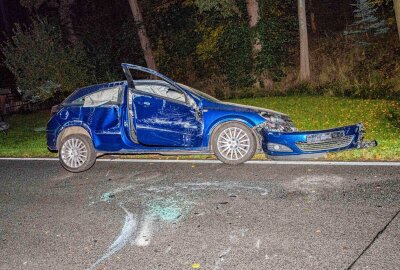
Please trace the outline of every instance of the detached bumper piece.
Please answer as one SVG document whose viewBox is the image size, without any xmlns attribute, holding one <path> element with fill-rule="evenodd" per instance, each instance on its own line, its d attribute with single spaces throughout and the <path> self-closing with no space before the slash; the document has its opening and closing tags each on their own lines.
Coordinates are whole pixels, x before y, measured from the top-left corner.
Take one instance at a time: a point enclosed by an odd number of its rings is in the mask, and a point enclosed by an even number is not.
<svg viewBox="0 0 400 270">
<path fill-rule="evenodd" d="M 364 141 L 364 127 L 362 123 L 325 130 L 315 131 L 293 132 L 271 132 L 264 128 L 261 132 L 263 138 L 262 143 L 262 147 L 264 151 L 269 157 L 277 159 L 299 159 L 316 158 L 324 156 L 327 152 L 334 152 L 352 149 L 368 148 L 377 146 L 377 141 Z"/>
</svg>

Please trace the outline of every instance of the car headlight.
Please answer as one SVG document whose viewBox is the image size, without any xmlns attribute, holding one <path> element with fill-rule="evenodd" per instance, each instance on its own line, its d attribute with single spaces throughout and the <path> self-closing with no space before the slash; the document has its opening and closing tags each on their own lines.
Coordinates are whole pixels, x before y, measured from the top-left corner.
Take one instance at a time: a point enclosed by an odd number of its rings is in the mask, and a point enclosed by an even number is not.
<svg viewBox="0 0 400 270">
<path fill-rule="evenodd" d="M 259 115 L 263 117 L 266 121 L 261 126 L 271 131 L 282 132 L 290 132 L 297 131 L 297 128 L 295 128 L 294 124 L 291 119 L 287 116 L 272 113 L 268 112 L 260 112 Z"/>
</svg>

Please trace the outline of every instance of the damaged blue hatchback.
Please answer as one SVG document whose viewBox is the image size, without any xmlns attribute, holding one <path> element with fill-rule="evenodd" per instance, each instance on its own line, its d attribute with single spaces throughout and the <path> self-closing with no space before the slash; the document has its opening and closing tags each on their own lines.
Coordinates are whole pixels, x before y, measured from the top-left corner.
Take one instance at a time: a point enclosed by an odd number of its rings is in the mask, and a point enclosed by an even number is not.
<svg viewBox="0 0 400 270">
<path fill-rule="evenodd" d="M 329 152 L 376 146 L 376 141 L 368 142 L 363 141 L 363 127 L 362 123 L 327 130 L 302 132 L 297 130 L 289 116 L 272 110 L 223 102 L 191 87 L 178 83 L 151 69 L 129 64 L 122 64 L 127 81 L 100 84 L 82 88 L 75 91 L 59 105 L 52 108 L 52 116 L 47 126 L 47 142 L 49 150 L 58 151 L 62 166 L 72 172 L 79 172 L 89 169 L 95 162 L 97 156 L 101 154 L 145 154 L 149 153 L 166 154 L 206 154 L 213 153 L 221 161 L 228 164 L 239 164 L 250 160 L 257 151 L 262 151 L 271 158 L 304 158 L 317 157 Z M 133 71 L 148 74 L 152 79 L 134 79 L 132 75 Z"/>
</svg>

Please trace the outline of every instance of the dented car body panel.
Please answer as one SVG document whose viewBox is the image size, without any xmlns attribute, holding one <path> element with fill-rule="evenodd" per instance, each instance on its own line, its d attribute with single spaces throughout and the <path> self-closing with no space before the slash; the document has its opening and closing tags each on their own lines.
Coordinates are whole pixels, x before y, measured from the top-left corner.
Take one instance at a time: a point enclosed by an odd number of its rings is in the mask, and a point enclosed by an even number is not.
<svg viewBox="0 0 400 270">
<path fill-rule="evenodd" d="M 56 108 L 47 126 L 47 140 L 48 148 L 55 151 L 59 150 L 60 139 L 71 126 L 77 128 L 91 138 L 96 151 L 102 153 L 126 154 L 135 153 L 154 153 L 169 154 L 212 153 L 212 148 L 210 144 L 213 133 L 220 125 L 229 122 L 239 122 L 251 129 L 258 141 L 259 149 L 269 156 L 298 156 L 374 146 L 363 142 L 363 125 L 359 124 L 326 130 L 300 132 L 296 128 L 288 115 L 267 109 L 222 102 L 211 97 L 195 89 L 175 82 L 169 78 L 155 71 L 142 67 L 123 63 L 123 69 L 128 81 L 99 84 L 78 89 Z M 129 70 L 138 70 L 156 76 L 162 80 L 134 80 Z"/>
<path fill-rule="evenodd" d="M 203 129 L 202 119 L 197 119 L 195 110 L 191 107 L 184 103 L 171 101 L 155 96 L 143 93 L 133 93 L 133 102 L 135 109 L 135 113 L 134 122 L 136 130 L 136 135 L 139 142 L 145 145 L 151 146 L 180 147 L 197 147 L 201 146 L 201 142 Z"/>
</svg>

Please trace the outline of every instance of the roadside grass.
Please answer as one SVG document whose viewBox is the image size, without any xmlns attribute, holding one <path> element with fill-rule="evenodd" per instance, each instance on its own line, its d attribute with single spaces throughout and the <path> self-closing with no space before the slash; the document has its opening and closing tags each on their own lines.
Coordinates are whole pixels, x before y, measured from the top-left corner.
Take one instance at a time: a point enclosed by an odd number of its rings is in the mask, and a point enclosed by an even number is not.
<svg viewBox="0 0 400 270">
<path fill-rule="evenodd" d="M 7 133 L 0 132 L 0 156 L 5 157 L 55 157 L 57 154 L 52 153 L 47 149 L 45 128 L 50 117 L 50 111 L 40 111 L 30 114 L 21 114 L 8 116 L 4 119 L 10 124 L 10 128 Z"/>
<path fill-rule="evenodd" d="M 391 161 L 400 160 L 400 129 L 390 118 L 391 111 L 400 112 L 400 102 L 384 100 L 369 100 L 329 97 L 305 96 L 289 96 L 282 97 L 253 98 L 230 100 L 232 102 L 261 107 L 283 112 L 291 116 L 297 127 L 302 130 L 324 129 L 363 122 L 366 128 L 366 139 L 376 139 L 379 147 L 328 154 L 328 160 L 386 160 Z M 50 115 L 48 111 L 42 111 L 31 114 L 12 115 L 6 118 L 12 127 L 7 134 L 0 133 L 0 157 L 54 157 L 58 155 L 47 150 L 45 132 L 42 128 L 45 127 Z M 209 159 L 214 157 L 209 155 L 179 156 L 139 155 L 130 157 L 136 158 L 177 159 Z M 257 155 L 255 159 L 263 159 L 263 155 Z"/>
</svg>

